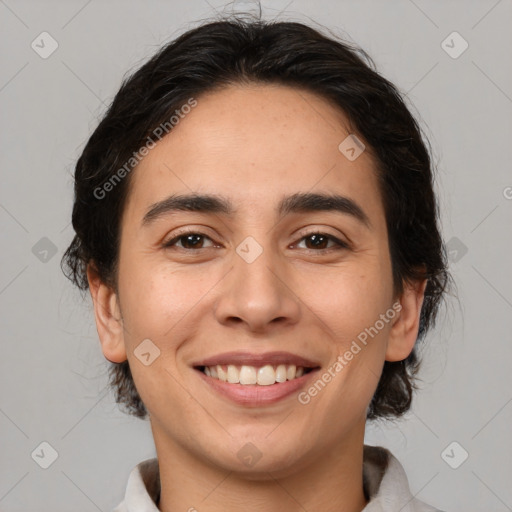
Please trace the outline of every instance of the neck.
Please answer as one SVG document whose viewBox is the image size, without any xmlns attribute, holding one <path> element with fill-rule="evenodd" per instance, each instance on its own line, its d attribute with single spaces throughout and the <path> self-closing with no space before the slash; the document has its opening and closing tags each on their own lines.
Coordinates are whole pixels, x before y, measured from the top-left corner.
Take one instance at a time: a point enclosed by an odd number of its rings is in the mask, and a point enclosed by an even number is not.
<svg viewBox="0 0 512 512">
<path fill-rule="evenodd" d="M 179 510 L 194 512 L 228 512 L 242 509 L 247 512 L 255 512 L 264 509 L 268 512 L 280 512 L 284 510 L 291 512 L 315 511 L 330 512 L 361 512 L 367 503 L 364 495 L 362 474 L 364 430 L 336 447 L 330 447 L 327 453 L 316 454 L 315 458 L 297 465 L 295 470 L 288 468 L 282 474 L 277 470 L 263 471 L 257 474 L 243 474 L 221 468 L 204 458 L 200 458 L 165 438 L 153 425 L 153 430 L 159 465 L 161 488 L 159 507 L 160 512 L 173 512 Z"/>
</svg>

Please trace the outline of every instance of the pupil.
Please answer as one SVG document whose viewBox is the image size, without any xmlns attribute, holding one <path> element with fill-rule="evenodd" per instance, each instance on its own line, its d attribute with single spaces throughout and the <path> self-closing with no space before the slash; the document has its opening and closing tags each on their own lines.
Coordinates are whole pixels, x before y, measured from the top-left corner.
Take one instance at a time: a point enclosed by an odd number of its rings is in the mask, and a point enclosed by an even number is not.
<svg viewBox="0 0 512 512">
<path fill-rule="evenodd" d="M 309 237 L 315 247 L 317 247 L 320 245 L 325 242 L 325 237 L 322 235 L 312 235 Z"/>
<path fill-rule="evenodd" d="M 191 245 L 195 246 L 201 237 L 201 235 L 197 235 L 191 234 L 193 235 L 188 235 L 185 237 L 186 241 L 186 245 L 187 244 L 191 243 Z M 191 242 L 192 239 L 195 239 L 195 241 Z"/>
</svg>

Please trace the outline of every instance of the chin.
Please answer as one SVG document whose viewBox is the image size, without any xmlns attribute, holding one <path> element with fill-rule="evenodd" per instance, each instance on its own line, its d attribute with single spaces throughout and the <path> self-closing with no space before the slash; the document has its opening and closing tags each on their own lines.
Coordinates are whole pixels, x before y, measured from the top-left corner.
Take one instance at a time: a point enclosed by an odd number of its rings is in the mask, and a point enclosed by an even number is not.
<svg viewBox="0 0 512 512">
<path fill-rule="evenodd" d="M 244 437 L 243 440 L 234 436 L 229 443 L 217 443 L 216 446 L 221 448 L 222 452 L 218 451 L 211 460 L 217 465 L 228 471 L 236 473 L 248 480 L 255 481 L 266 481 L 291 475 L 297 472 L 307 464 L 303 443 L 297 438 L 294 442 L 290 437 L 283 439 L 277 436 L 271 442 L 268 438 L 268 429 L 263 435 L 256 437 Z"/>
</svg>

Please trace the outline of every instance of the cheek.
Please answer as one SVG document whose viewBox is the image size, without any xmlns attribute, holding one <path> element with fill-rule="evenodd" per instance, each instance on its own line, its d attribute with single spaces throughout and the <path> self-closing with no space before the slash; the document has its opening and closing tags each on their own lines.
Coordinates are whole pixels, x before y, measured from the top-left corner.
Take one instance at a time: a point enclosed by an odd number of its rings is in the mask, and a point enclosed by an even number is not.
<svg viewBox="0 0 512 512">
<path fill-rule="evenodd" d="M 341 269 L 337 272 L 330 273 L 324 280 L 324 286 L 314 294 L 314 309 L 319 312 L 336 335 L 337 340 L 345 342 L 355 337 L 366 328 L 374 324 L 387 309 L 391 307 L 392 299 L 392 284 L 386 272 L 378 266 L 374 267 L 355 269 L 351 272 Z"/>
<path fill-rule="evenodd" d="M 176 382 L 184 380 L 176 361 L 180 346 L 196 335 L 187 317 L 198 303 L 202 295 L 200 284 L 195 280 L 170 271 L 162 265 L 151 264 L 149 257 L 147 262 L 127 258 L 119 272 L 119 291 L 122 298 L 122 310 L 124 321 L 124 339 L 131 371 L 136 388 L 150 414 L 157 418 L 165 403 L 181 404 L 183 397 L 183 388 Z M 148 352 L 150 356 L 144 357 Z"/>
<path fill-rule="evenodd" d="M 130 338 L 146 337 L 160 339 L 166 338 L 166 344 L 173 338 L 168 334 L 179 327 L 180 320 L 188 314 L 199 301 L 204 292 L 203 288 L 207 286 L 198 273 L 190 273 L 184 274 L 169 268 L 165 265 L 154 263 L 151 258 L 141 258 L 137 261 L 125 259 L 124 265 L 120 266 L 119 279 L 119 289 L 122 300 L 122 309 L 126 330 Z"/>
</svg>

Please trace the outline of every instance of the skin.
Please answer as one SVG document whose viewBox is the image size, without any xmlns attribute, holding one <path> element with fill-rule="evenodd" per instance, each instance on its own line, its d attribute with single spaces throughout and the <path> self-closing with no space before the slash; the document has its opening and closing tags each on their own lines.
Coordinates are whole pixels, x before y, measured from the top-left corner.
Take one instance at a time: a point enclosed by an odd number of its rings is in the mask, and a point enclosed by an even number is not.
<svg viewBox="0 0 512 512">
<path fill-rule="evenodd" d="M 152 149 L 132 174 L 131 191 L 123 214 L 117 293 L 102 282 L 91 264 L 87 270 L 98 332 L 105 358 L 114 362 L 129 361 L 137 389 L 148 411 L 159 462 L 162 488 L 159 510 L 227 511 L 231 510 L 304 511 L 361 511 L 366 504 L 361 477 L 366 410 L 375 391 L 385 360 L 396 361 L 407 358 L 416 340 L 425 281 L 409 283 L 399 297 L 394 292 L 384 210 L 369 148 L 351 163 L 337 148 L 350 132 L 345 115 L 327 101 L 311 93 L 279 85 L 250 85 L 229 87 L 197 98 L 199 104 Z M 319 362 L 324 373 L 363 331 L 374 324 L 399 299 L 402 310 L 305 406 L 294 395 L 271 405 L 253 408 L 234 404 L 207 387 L 190 364 L 201 358 L 239 349 L 249 352 L 288 351 Z M 273 209 L 283 196 L 296 192 L 336 192 L 357 202 L 369 218 L 370 228 L 348 214 L 333 212 L 293 213 L 279 220 Z M 228 197 L 239 210 L 236 216 L 190 212 L 171 213 L 142 228 L 141 221 L 148 207 L 172 194 L 193 192 L 210 193 Z M 263 253 L 250 265 L 236 253 L 236 247 L 249 235 L 263 247 Z M 147 367 L 136 358 L 133 351 L 147 337 L 160 349 L 160 356 Z M 161 247 L 183 226 L 205 235 L 197 249 L 182 238 L 173 248 Z M 328 252 L 322 249 L 336 246 L 331 240 L 317 249 L 305 235 L 321 232 L 350 242 L 350 247 Z M 236 455 L 250 441 L 263 456 L 249 468 Z"/>
</svg>

